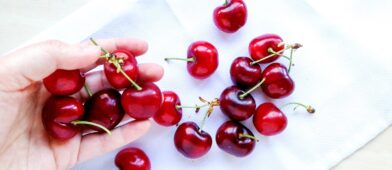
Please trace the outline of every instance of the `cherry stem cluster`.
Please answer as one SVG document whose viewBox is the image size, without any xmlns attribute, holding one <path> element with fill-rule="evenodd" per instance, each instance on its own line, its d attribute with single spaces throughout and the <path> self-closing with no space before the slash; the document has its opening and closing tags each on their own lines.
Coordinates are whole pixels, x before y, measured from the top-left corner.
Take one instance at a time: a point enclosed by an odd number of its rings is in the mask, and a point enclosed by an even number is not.
<svg viewBox="0 0 392 170">
<path fill-rule="evenodd" d="M 315 108 L 314 108 L 310 105 L 306 105 L 302 103 L 296 102 L 289 102 L 291 103 L 287 103 L 281 106 L 281 108 L 283 108 L 289 105 L 296 105 L 294 108 L 295 111 L 297 107 L 301 107 L 305 108 L 307 112 L 311 114 L 315 113 Z"/>
<path fill-rule="evenodd" d="M 97 127 L 103 130 L 108 134 L 111 135 L 111 134 L 110 130 L 109 130 L 103 126 L 99 124 L 93 122 L 78 120 L 74 120 L 76 121 L 72 121 L 71 124 L 76 125 L 88 125 Z"/>
<path fill-rule="evenodd" d="M 249 138 L 255 140 L 257 142 L 259 142 L 259 139 L 252 135 L 248 134 L 240 133 L 239 136 L 239 138 Z"/>
<path fill-rule="evenodd" d="M 240 95 L 239 96 L 239 97 L 241 100 L 245 98 L 243 97 L 245 97 L 252 92 L 262 85 L 265 81 L 265 78 L 262 79 L 262 80 L 250 89 L 249 90 L 245 92 Z"/>
<path fill-rule="evenodd" d="M 114 65 L 117 69 L 117 73 L 121 73 L 136 89 L 137 90 L 142 90 L 142 88 L 133 80 L 126 74 L 122 68 L 123 59 L 119 58 L 118 58 L 114 55 L 110 53 L 106 50 L 98 45 L 98 43 L 92 38 L 90 38 L 90 41 L 95 45 L 99 47 L 104 54 L 105 55 L 100 56 L 101 58 L 105 58 L 108 62 Z"/>
</svg>

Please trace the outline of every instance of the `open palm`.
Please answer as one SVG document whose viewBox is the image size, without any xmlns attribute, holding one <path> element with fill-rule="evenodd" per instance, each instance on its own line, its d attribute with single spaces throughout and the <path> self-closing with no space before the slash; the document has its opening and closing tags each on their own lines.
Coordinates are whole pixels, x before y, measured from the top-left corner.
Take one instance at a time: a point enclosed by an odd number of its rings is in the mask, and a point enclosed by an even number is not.
<svg viewBox="0 0 392 170">
<path fill-rule="evenodd" d="M 134 121 L 113 130 L 112 135 L 100 134 L 93 134 L 84 136 L 78 135 L 67 141 L 60 141 L 53 139 L 47 135 L 41 120 L 41 113 L 43 105 L 46 100 L 50 95 L 46 90 L 42 84 L 42 79 L 58 69 L 80 69 L 85 72 L 94 68 L 102 62 L 99 59 L 101 52 L 99 48 L 87 42 L 85 43 L 71 45 L 58 41 L 51 40 L 46 42 L 35 44 L 16 51 L 0 59 L 0 115 L 1 119 L 0 128 L 0 169 L 68 169 L 78 163 L 103 154 L 128 143 L 136 139 L 145 133 L 148 129 L 150 125 L 148 121 Z M 136 56 L 144 53 L 147 49 L 147 44 L 142 41 L 131 39 L 110 39 L 98 41 L 101 46 L 110 52 L 120 48 L 129 50 Z M 162 77 L 163 71 L 161 67 L 154 64 L 141 64 L 139 68 L 142 81 L 157 81 Z M 86 83 L 95 92 L 109 86 L 105 77 L 102 71 L 97 71 L 86 74 Z M 73 96 L 82 100 L 87 96 L 86 91 L 82 90 Z"/>
</svg>

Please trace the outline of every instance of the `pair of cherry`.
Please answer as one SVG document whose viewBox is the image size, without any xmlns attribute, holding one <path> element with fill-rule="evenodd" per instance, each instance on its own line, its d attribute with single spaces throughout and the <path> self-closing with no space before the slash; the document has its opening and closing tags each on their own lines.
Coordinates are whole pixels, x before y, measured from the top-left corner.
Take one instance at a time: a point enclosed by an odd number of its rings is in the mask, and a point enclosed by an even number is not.
<svg viewBox="0 0 392 170">
<path fill-rule="evenodd" d="M 120 89 L 127 88 L 122 95 L 115 89 L 104 89 L 92 95 L 90 91 L 86 85 L 86 89 L 90 96 L 84 104 L 80 101 L 67 95 L 73 94 L 81 90 L 85 82 L 85 77 L 81 74 L 80 70 L 57 70 L 42 81 L 48 91 L 54 95 L 47 100 L 42 111 L 42 117 L 43 123 L 49 135 L 57 139 L 64 140 L 71 138 L 77 134 L 82 128 L 76 125 L 83 125 L 84 128 L 100 132 L 105 131 L 110 134 L 110 130 L 114 128 L 122 119 L 125 113 L 136 119 L 147 119 L 153 116 L 154 113 L 158 111 L 162 102 L 162 97 L 160 89 L 154 83 L 145 82 L 141 82 L 141 87 L 136 83 L 138 75 L 138 69 L 136 60 L 130 52 L 121 49 L 111 53 L 101 48 L 104 53 L 102 57 L 106 59 L 104 66 L 104 70 L 106 77 L 111 85 L 115 88 Z M 97 45 L 95 41 L 91 41 Z"/>
</svg>

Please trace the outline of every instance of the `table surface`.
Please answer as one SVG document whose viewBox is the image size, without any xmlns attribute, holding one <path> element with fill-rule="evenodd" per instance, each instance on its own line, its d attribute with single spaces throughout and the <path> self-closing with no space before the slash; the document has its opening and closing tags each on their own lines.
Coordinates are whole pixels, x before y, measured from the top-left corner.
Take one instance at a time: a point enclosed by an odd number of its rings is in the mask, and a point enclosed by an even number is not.
<svg viewBox="0 0 392 170">
<path fill-rule="evenodd" d="M 89 1 L 90 0 L 36 0 L 32 1 L 28 0 L 0 0 L 0 6 L 3 8 L 0 11 L 0 37 L 0 55 L 16 47 L 40 32 L 51 26 Z M 339 170 L 349 170 L 354 169 L 358 170 L 365 169 L 378 169 L 376 170 L 389 169 L 392 167 L 392 142 L 392 126 L 362 148 L 344 160 L 332 169 Z"/>
</svg>

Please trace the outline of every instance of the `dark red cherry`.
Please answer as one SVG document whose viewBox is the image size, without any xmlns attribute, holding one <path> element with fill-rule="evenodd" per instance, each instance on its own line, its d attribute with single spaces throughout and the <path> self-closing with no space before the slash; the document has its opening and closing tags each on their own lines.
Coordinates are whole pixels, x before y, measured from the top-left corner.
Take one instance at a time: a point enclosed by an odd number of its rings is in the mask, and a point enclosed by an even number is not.
<svg viewBox="0 0 392 170">
<path fill-rule="evenodd" d="M 262 85 L 262 89 L 265 94 L 269 97 L 276 99 L 283 98 L 288 96 L 294 91 L 295 85 L 293 81 L 290 77 L 288 73 L 287 68 L 283 65 L 279 63 L 273 63 L 268 66 L 267 66 L 263 72 L 263 77 L 265 78 L 265 82 Z"/>
<path fill-rule="evenodd" d="M 85 82 L 85 78 L 82 74 L 79 69 L 75 70 L 66 70 L 58 69 L 53 73 L 44 79 L 43 78 L 43 83 L 45 87 L 51 94 L 56 95 L 70 95 L 75 93 L 79 91 L 83 86 Z"/>
<path fill-rule="evenodd" d="M 272 103 L 263 103 L 258 107 L 254 116 L 253 117 L 253 123 L 257 131 L 261 134 L 266 136 L 270 136 L 275 135 L 280 133 L 286 128 L 287 124 L 287 119 L 284 113 Z"/>
<path fill-rule="evenodd" d="M 230 74 L 232 82 L 243 89 L 251 88 L 252 87 L 258 83 L 262 78 L 262 70 L 259 64 L 251 64 L 252 60 L 250 58 L 246 57 L 237 57 L 232 63 L 230 70 Z"/>
<path fill-rule="evenodd" d="M 45 129 L 50 136 L 56 139 L 62 140 L 66 140 L 71 138 L 75 136 L 76 134 L 80 132 L 80 128 L 72 124 L 73 121 L 82 119 L 84 112 L 84 108 L 81 102 L 74 98 L 71 97 L 53 96 L 46 101 L 42 110 L 42 121 Z"/>
<path fill-rule="evenodd" d="M 244 93 L 244 92 L 237 87 L 236 86 L 232 86 L 227 88 L 221 93 L 219 101 L 220 101 L 220 108 L 222 112 L 232 119 L 239 121 L 242 121 L 247 119 L 251 117 L 254 113 L 256 108 L 256 104 L 254 98 L 249 94 L 241 98 L 240 95 Z"/>
<path fill-rule="evenodd" d="M 237 31 L 242 27 L 245 25 L 247 18 L 247 9 L 245 3 L 241 0 L 226 0 L 225 4 L 222 6 L 217 7 L 214 11 L 213 16 L 214 22 L 217 27 L 222 31 L 228 33 L 232 33 Z"/>
<path fill-rule="evenodd" d="M 132 147 L 130 148 L 126 148 L 122 150 L 118 153 L 117 154 L 115 158 L 115 165 L 121 170 L 150 170 L 151 168 L 151 164 L 149 159 L 147 155 L 141 149 Z"/>
<path fill-rule="evenodd" d="M 188 47 L 187 58 L 189 59 L 193 59 L 193 61 L 188 61 L 187 68 L 188 72 L 194 77 L 200 79 L 204 79 L 208 77 L 214 73 L 218 66 L 218 54 L 217 50 L 211 43 L 204 41 L 198 41 L 193 43 Z"/>
<path fill-rule="evenodd" d="M 101 125 L 110 130 L 114 128 L 119 124 L 125 114 L 121 105 L 121 94 L 117 90 L 113 89 L 105 89 L 96 93 L 86 101 L 85 106 L 86 113 L 84 119 L 87 121 L 96 123 Z M 86 128 L 96 130 L 94 131 L 105 132 L 100 128 L 93 126 L 85 126 Z"/>
<path fill-rule="evenodd" d="M 153 83 L 146 83 L 141 86 L 142 90 L 137 90 L 133 87 L 131 87 L 125 90 L 122 95 L 121 100 L 122 105 L 126 113 L 133 118 L 138 120 L 147 119 L 153 116 L 159 109 L 162 103 L 162 95 L 160 90 L 158 86 L 157 86 Z"/>
<path fill-rule="evenodd" d="M 218 129 L 216 135 L 216 141 L 219 148 L 228 153 L 235 156 L 239 157 L 243 157 L 249 155 L 253 150 L 255 148 L 256 142 L 255 138 L 253 134 L 248 128 L 241 124 L 237 122 L 231 120 L 222 124 Z"/>
<path fill-rule="evenodd" d="M 212 139 L 210 135 L 206 132 L 202 130 L 201 131 L 199 127 L 196 123 L 192 122 L 183 122 L 177 129 L 174 136 L 174 140 L 175 146 L 179 152 L 185 156 L 185 157 L 193 159 L 199 158 L 206 154 L 210 150 L 212 143 Z"/>
<path fill-rule="evenodd" d="M 284 52 L 280 50 L 283 50 L 285 47 L 283 41 L 281 37 L 275 34 L 265 34 L 255 38 L 250 42 L 249 47 L 249 52 L 252 59 L 256 61 L 265 58 L 270 55 L 273 54 L 268 50 L 270 49 L 277 53 L 281 54 Z M 269 63 L 274 61 L 278 59 L 280 55 L 274 55 L 274 56 L 264 60 L 259 63 Z"/>
<path fill-rule="evenodd" d="M 131 79 L 136 82 L 137 80 L 139 71 L 138 70 L 137 62 L 134 56 L 133 54 L 128 51 L 119 49 L 112 53 L 117 57 L 115 58 L 110 59 L 104 63 L 104 71 L 108 81 L 114 88 L 120 89 L 129 87 L 132 85 L 130 81 L 120 72 L 119 71 L 113 62 L 116 58 L 117 59 L 122 69 L 129 77 Z"/>
<path fill-rule="evenodd" d="M 170 126 L 175 125 L 181 120 L 182 116 L 182 108 L 178 108 L 176 107 L 182 105 L 178 96 L 175 92 L 169 91 L 164 91 L 163 93 L 162 91 L 163 97 L 163 102 L 160 108 L 157 113 L 155 113 L 153 117 L 155 121 L 159 124 L 163 126 Z"/>
</svg>

